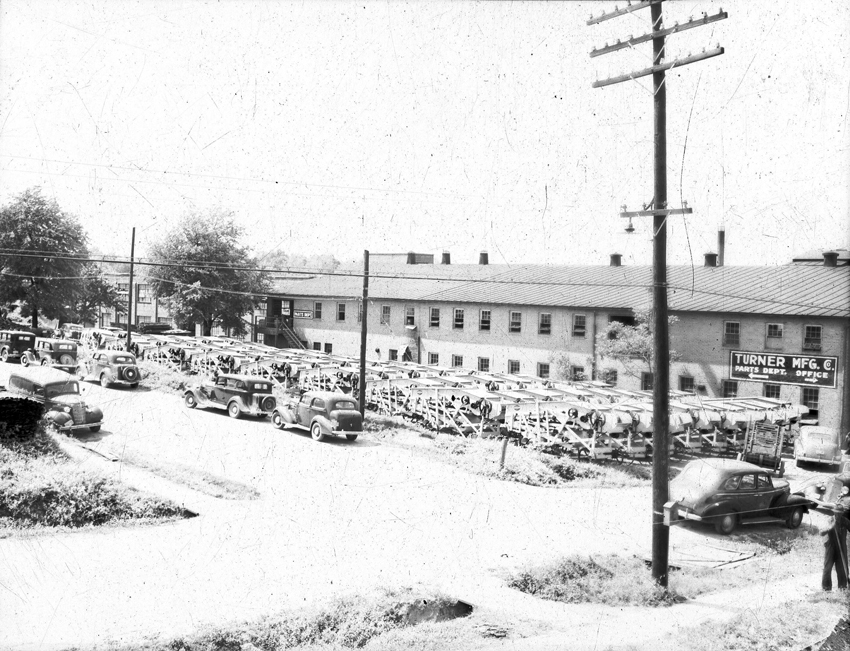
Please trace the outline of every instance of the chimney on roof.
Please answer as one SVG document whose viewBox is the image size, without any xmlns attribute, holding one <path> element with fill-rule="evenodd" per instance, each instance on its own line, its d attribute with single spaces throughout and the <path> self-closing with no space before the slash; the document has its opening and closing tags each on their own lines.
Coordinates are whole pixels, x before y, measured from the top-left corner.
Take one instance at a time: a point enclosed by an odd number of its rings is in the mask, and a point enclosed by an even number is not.
<svg viewBox="0 0 850 651">
<path fill-rule="evenodd" d="M 823 251 L 824 267 L 836 267 L 838 259 L 839 254 L 835 251 Z"/>
<path fill-rule="evenodd" d="M 703 254 L 705 258 L 704 267 L 714 267 L 718 266 L 718 254 L 711 252 Z"/>
<path fill-rule="evenodd" d="M 479 257 L 479 265 L 488 265 L 489 263 L 489 259 L 488 252 L 486 251 L 481 251 Z"/>
<path fill-rule="evenodd" d="M 718 230 L 718 253 L 717 266 L 724 266 L 725 248 L 725 229 Z"/>
<path fill-rule="evenodd" d="M 449 251 L 443 251 L 442 253 L 441 264 L 445 265 L 449 265 L 451 264 L 451 260 L 450 253 Z"/>
<path fill-rule="evenodd" d="M 407 264 L 412 265 L 416 264 L 416 257 L 414 252 L 410 250 L 407 254 Z"/>
<path fill-rule="evenodd" d="M 622 254 L 615 253 L 610 255 L 610 266 L 617 267 L 621 266 L 622 260 Z"/>
</svg>

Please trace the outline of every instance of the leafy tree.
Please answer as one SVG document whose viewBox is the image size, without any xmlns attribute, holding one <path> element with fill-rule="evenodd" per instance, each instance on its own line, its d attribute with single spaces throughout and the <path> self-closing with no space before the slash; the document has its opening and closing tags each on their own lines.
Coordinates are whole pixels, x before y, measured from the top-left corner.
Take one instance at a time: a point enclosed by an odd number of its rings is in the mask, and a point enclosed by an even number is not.
<svg viewBox="0 0 850 651">
<path fill-rule="evenodd" d="M 259 264 L 264 268 L 280 269 L 289 268 L 303 268 L 330 271 L 336 270 L 342 264 L 333 255 L 329 254 L 306 256 L 289 254 L 279 251 L 275 251 L 265 255 L 260 259 Z"/>
<path fill-rule="evenodd" d="M 244 231 L 234 221 L 232 213 L 213 209 L 205 213 L 190 213 L 149 250 L 152 261 L 164 265 L 149 268 L 149 279 L 153 292 L 166 304 L 176 322 L 183 325 L 198 323 L 202 325 L 204 335 L 210 335 L 214 324 L 233 330 L 238 334 L 246 333 L 246 323 L 242 316 L 254 309 L 260 298 L 271 289 L 266 274 L 257 271 L 258 266 L 248 247 L 239 243 Z"/>
<path fill-rule="evenodd" d="M 635 310 L 636 325 L 628 325 L 615 321 L 609 323 L 607 327 L 597 335 L 597 352 L 603 358 L 609 358 L 622 364 L 626 375 L 639 378 L 643 372 L 652 372 L 654 352 L 653 334 L 651 328 L 651 310 Z M 675 351 L 670 349 L 669 362 L 677 361 L 682 357 Z M 671 326 L 678 322 L 678 318 L 670 315 L 667 322 Z"/>
<path fill-rule="evenodd" d="M 105 278 L 100 267 L 94 264 L 89 264 L 84 268 L 81 285 L 72 302 L 69 311 L 63 320 L 79 323 L 96 323 L 102 306 L 119 314 L 124 314 L 127 310 L 127 301 L 119 293 L 117 286 Z"/>
<path fill-rule="evenodd" d="M 10 204 L 0 209 L 0 273 L 2 277 L 0 284 L 0 303 L 8 307 L 18 304 L 22 316 L 31 318 L 32 327 L 37 328 L 39 315 L 51 319 L 63 317 L 69 309 L 69 299 L 77 293 L 81 285 L 81 271 L 86 263 L 82 260 L 62 259 L 56 256 L 87 257 L 87 238 L 83 228 L 76 218 L 62 211 L 57 203 L 42 196 L 40 188 L 36 187 L 25 191 Z"/>
</svg>

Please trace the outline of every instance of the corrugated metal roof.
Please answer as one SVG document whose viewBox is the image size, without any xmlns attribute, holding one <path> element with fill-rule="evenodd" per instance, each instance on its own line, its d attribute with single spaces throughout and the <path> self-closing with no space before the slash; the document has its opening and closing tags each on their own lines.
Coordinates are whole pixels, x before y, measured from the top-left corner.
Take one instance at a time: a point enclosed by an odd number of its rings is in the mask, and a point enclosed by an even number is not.
<svg viewBox="0 0 850 651">
<path fill-rule="evenodd" d="M 370 276 L 369 297 L 375 299 L 390 299 L 426 302 L 471 303 L 612 309 L 633 309 L 651 305 L 652 268 L 645 266 L 450 265 L 399 265 L 390 269 L 383 267 Z M 752 267 L 668 267 L 669 307 L 670 311 L 683 311 L 850 317 L 850 268 L 801 265 Z M 362 271 L 357 269 L 337 269 L 336 274 L 274 281 L 277 294 L 288 297 L 359 298 L 362 294 Z"/>
</svg>

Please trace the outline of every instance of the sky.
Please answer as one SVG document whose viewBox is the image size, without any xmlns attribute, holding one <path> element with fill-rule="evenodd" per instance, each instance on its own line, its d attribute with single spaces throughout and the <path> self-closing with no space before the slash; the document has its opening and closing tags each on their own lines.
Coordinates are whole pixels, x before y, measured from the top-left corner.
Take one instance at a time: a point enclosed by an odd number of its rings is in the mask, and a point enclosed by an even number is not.
<svg viewBox="0 0 850 651">
<path fill-rule="evenodd" d="M 651 77 L 594 90 L 592 82 L 651 65 L 651 44 L 590 59 L 591 48 L 650 31 L 648 9 L 588 27 L 587 19 L 626 2 L 424 2 L 120 0 L 3 0 L 0 13 L 0 203 L 7 204 L 28 187 L 37 186 L 83 222 L 95 249 L 127 256 L 134 226 L 138 256 L 189 211 L 232 210 L 257 255 L 278 251 L 301 255 L 331 254 L 344 262 L 360 260 L 362 252 L 451 252 L 453 263 L 477 263 L 479 251 L 488 250 L 491 263 L 608 264 L 609 253 L 622 253 L 624 264 L 652 264 L 652 230 L 649 218 L 635 219 L 635 234 L 627 235 L 619 207 L 637 209 L 653 195 L 653 102 Z M 843 1 L 750 0 L 689 2 L 665 2 L 665 25 L 727 10 L 729 18 L 668 37 L 668 60 L 721 45 L 726 53 L 667 73 L 668 199 L 674 208 L 686 200 L 694 215 L 669 218 L 668 263 L 701 265 L 704 253 L 717 250 L 717 230 L 726 228 L 726 264 L 786 264 L 795 253 L 850 245 L 850 140 L 847 115 L 850 102 L 850 3 Z"/>
</svg>

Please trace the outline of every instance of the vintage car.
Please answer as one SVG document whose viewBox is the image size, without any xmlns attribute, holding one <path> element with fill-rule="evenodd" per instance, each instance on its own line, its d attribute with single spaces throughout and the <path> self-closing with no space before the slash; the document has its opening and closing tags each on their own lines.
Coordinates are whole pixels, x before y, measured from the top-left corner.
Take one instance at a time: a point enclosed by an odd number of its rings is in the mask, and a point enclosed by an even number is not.
<svg viewBox="0 0 850 651">
<path fill-rule="evenodd" d="M 37 338 L 33 349 L 24 353 L 21 357 L 21 365 L 26 366 L 33 364 L 38 364 L 55 368 L 71 373 L 75 372 L 77 365 L 77 343 L 70 340 L 46 338 Z"/>
<path fill-rule="evenodd" d="M 221 374 L 216 377 L 188 387 L 184 394 L 184 403 L 188 408 L 203 407 L 213 407 L 226 410 L 231 418 L 238 418 L 243 414 L 263 417 L 272 413 L 277 405 L 273 395 L 270 381 L 254 376 L 234 374 Z"/>
<path fill-rule="evenodd" d="M 79 365 L 76 373 L 84 380 L 90 380 L 99 381 L 104 388 L 108 388 L 114 384 L 125 385 L 135 389 L 138 385 L 142 374 L 136 365 L 136 358 L 132 353 L 112 350 L 96 350 L 89 359 Z"/>
<path fill-rule="evenodd" d="M 845 462 L 841 468 L 841 472 L 833 476 L 820 476 L 811 478 L 801 484 L 795 494 L 803 497 L 811 502 L 811 506 L 817 510 L 829 513 L 838 510 L 847 510 L 847 504 L 850 499 L 850 462 Z"/>
<path fill-rule="evenodd" d="M 8 379 L 7 389 L 9 393 L 25 396 L 38 400 L 44 407 L 44 419 L 62 432 L 69 433 L 76 430 L 86 429 L 92 432 L 100 431 L 103 418 L 102 410 L 93 405 L 88 405 L 80 395 L 79 383 L 77 379 L 59 370 L 47 367 L 30 367 L 13 371 Z"/>
<path fill-rule="evenodd" d="M 85 328 L 81 324 L 65 323 L 60 326 L 60 331 L 65 339 L 79 341 Z"/>
<path fill-rule="evenodd" d="M 20 360 L 25 352 L 32 349 L 35 344 L 36 336 L 31 332 L 16 330 L 5 330 L 0 332 L 0 361 L 7 362 L 16 360 Z"/>
<path fill-rule="evenodd" d="M 788 481 L 774 477 L 764 468 L 748 463 L 731 459 L 706 458 L 689 462 L 670 483 L 670 502 L 664 505 L 665 522 L 672 524 L 688 520 L 713 524 L 717 532 L 724 535 L 732 533 L 738 524 L 746 521 L 760 523 L 778 520 L 783 520 L 788 527 L 793 529 L 800 526 L 804 514 L 808 512 L 811 502 L 803 495 L 791 494 Z"/>
<path fill-rule="evenodd" d="M 842 452 L 839 431 L 835 428 L 819 426 L 801 426 L 794 443 L 794 457 L 798 467 L 802 461 L 829 465 L 833 466 L 840 464 L 842 459 Z"/>
<path fill-rule="evenodd" d="M 321 441 L 328 435 L 344 435 L 350 441 L 355 441 L 362 430 L 362 418 L 357 401 L 346 394 L 322 391 L 307 391 L 299 397 L 295 396 L 273 411 L 271 420 L 274 427 L 278 429 L 293 427 L 309 430 L 314 440 Z"/>
</svg>

